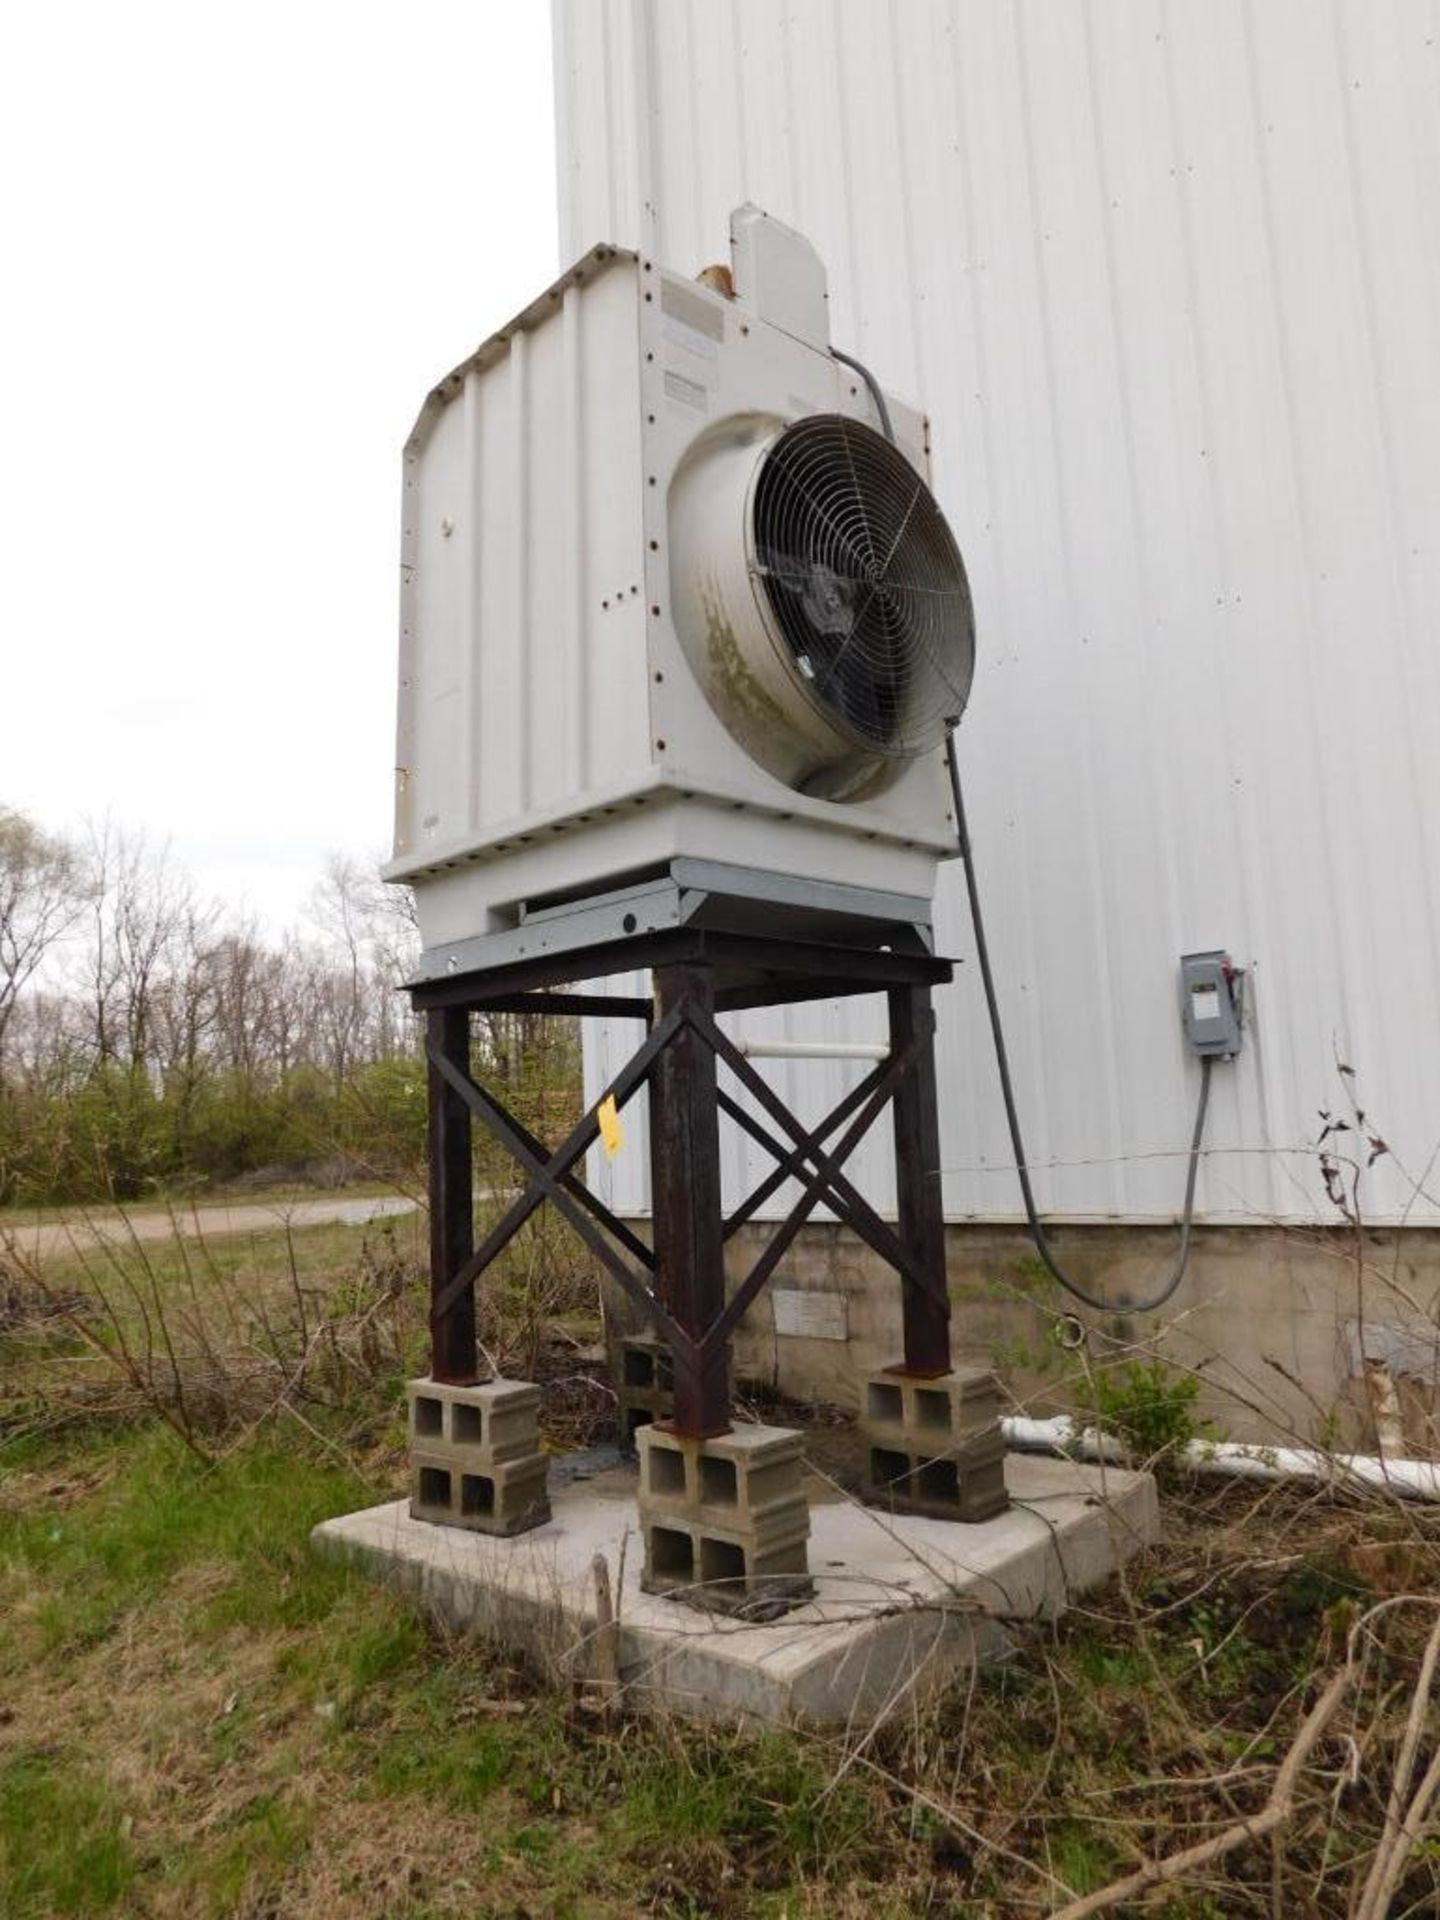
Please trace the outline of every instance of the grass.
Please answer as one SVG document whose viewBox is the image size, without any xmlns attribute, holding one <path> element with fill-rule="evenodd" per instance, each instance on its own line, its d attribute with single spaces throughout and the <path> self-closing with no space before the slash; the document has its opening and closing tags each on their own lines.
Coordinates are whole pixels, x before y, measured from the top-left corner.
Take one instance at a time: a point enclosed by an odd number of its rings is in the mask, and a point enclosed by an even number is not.
<svg viewBox="0 0 1440 1920">
<path fill-rule="evenodd" d="M 0 1437 L 79 1424 L 92 1428 L 158 1412 L 204 1452 L 214 1451 L 226 1432 L 269 1417 L 307 1418 L 316 1410 L 352 1409 L 357 1427 L 391 1411 L 398 1380 L 423 1364 L 424 1298 L 419 1282 L 425 1222 L 405 1216 L 361 1227 L 329 1224 L 209 1238 L 133 1241 L 56 1253 L 37 1271 L 12 1254 L 10 1292 L 0 1247 Z"/>
<path fill-rule="evenodd" d="M 639 1721 L 603 1726 L 494 1647 L 441 1636 L 389 1594 L 307 1548 L 316 1519 L 395 1492 L 399 1458 L 388 1446 L 351 1465 L 315 1437 L 265 1429 L 206 1469 L 163 1427 L 143 1424 L 8 1443 L 0 1455 L 0 1911 L 10 1920 L 56 1915 L 315 1916 L 660 1916 L 774 1920 L 925 1915 L 955 1920 L 1036 1912 L 1037 1883 L 966 1835 L 983 1832 L 1077 1892 L 1102 1885 L 1149 1845 L 1213 1819 L 1213 1789 L 1178 1785 L 1224 1767 L 1273 1765 L 1293 1702 L 1333 1656 L 1336 1634 L 1371 1589 L 1349 1568 L 1344 1534 L 1297 1503 L 1267 1508 L 1266 1536 L 1282 1566 L 1196 1567 L 1196 1532 L 1138 1563 L 1132 1585 L 1023 1640 L 1019 1654 L 918 1721 L 890 1729 L 853 1765 L 826 1739 Z M 1154 1910 L 1178 1920 L 1251 1910 L 1184 1889 Z M 1212 1534 L 1248 1521 L 1232 1490 L 1210 1516 Z M 1177 1784 L 1132 1812 L 1136 1781 L 1168 1778 Z M 1142 1645 L 1125 1623 L 1131 1605 L 1150 1621 Z"/>
<path fill-rule="evenodd" d="M 0 1905 L 9 1920 L 55 1913 L 482 1913 L 633 1914 L 637 1886 L 660 1914 L 725 1911 L 684 1884 L 699 1864 L 745 1891 L 734 1912 L 820 1912 L 803 1889 L 874 1857 L 875 1794 L 857 1785 L 830 1793 L 822 1760 L 786 1738 L 632 1728 L 601 1734 L 564 1700 L 484 1646 L 445 1643 L 383 1591 L 307 1551 L 315 1520 L 392 1490 L 306 1448 L 258 1438 L 217 1469 L 202 1470 L 165 1431 L 145 1429 L 76 1449 L 34 1445 L 9 1462 L 0 1538 Z"/>
<path fill-rule="evenodd" d="M 48 1320 L 0 1340 L 0 1902 L 5 1920 L 67 1914 L 268 1920 L 348 1916 L 706 1920 L 1019 1920 L 1213 1830 L 1226 1805 L 1258 1806 L 1319 1674 L 1333 1670 L 1359 1612 L 1381 1593 L 1426 1592 L 1440 1564 L 1434 1515 L 1336 1503 L 1294 1490 L 1185 1486 L 1166 1501 L 1170 1540 L 1055 1625 L 1020 1631 L 1015 1657 L 868 1743 L 627 1719 L 604 1724 L 492 1646 L 444 1637 L 386 1592 L 307 1548 L 316 1520 L 398 1492 L 404 1472 L 398 1386 L 424 1345 L 419 1221 L 372 1229 L 321 1227 L 194 1246 L 155 1244 L 50 1276 L 85 1292 L 101 1273 L 135 1341 L 160 1311 L 204 1333 L 178 1361 L 203 1447 L 187 1446 L 143 1395 L 98 1403 L 71 1376 L 108 1367 Z M 1339 1916 L 1383 1814 L 1385 1772 L 1414 1672 L 1414 1611 L 1389 1616 L 1362 1702 L 1328 1749 L 1285 1856 L 1292 1910 Z M 1171 1920 L 1272 1912 L 1268 1856 L 1254 1848 L 1219 1883 L 1158 1894 L 1152 1911 Z M 544 1265 L 535 1242 L 494 1292 L 502 1302 L 542 1286 L 515 1310 L 525 1325 L 567 1314 L 582 1337 L 584 1284 Z M 552 1434 L 581 1433 L 604 1396 L 583 1396 L 574 1342 L 559 1341 L 547 1409 Z M 1440 1853 L 1420 1851 L 1396 1912 L 1436 1910 Z M 301 1390 L 273 1397 L 302 1346 L 293 1317 L 302 1316 L 313 1357 Z M 190 1367 L 220 1367 L 223 1389 L 202 1402 Z M 244 1365 L 273 1346 L 258 1399 Z M 176 1369 L 153 1337 L 156 1378 Z"/>
<path fill-rule="evenodd" d="M 294 1315 L 311 1327 L 373 1325 L 377 1303 L 395 1323 L 373 1352 L 346 1334 L 339 1387 L 318 1366 L 304 1393 L 240 1422 L 226 1403 L 201 1432 L 207 1463 L 135 1395 L 101 1409 L 75 1387 L 75 1369 L 102 1384 L 114 1369 L 49 1320 L 0 1342 L 0 1545 L 0 1914 L 387 1915 L 811 1914 L 834 1911 L 819 1894 L 874 1853 L 876 1790 L 857 1781 L 831 1792 L 825 1758 L 788 1741 L 634 1725 L 606 1731 L 485 1646 L 445 1641 L 385 1592 L 307 1549 L 316 1520 L 395 1493 L 404 1480 L 399 1384 L 423 1345 L 423 1295 L 415 1285 L 421 1226 L 408 1219 L 374 1229 L 322 1227 L 195 1244 L 151 1243 L 51 1265 L 50 1287 L 106 1292 L 135 1352 L 149 1352 L 162 1385 L 172 1364 L 155 1328 L 163 1314 L 184 1373 L 221 1364 L 243 1383 L 233 1347 L 295 1349 Z M 565 1306 L 565 1289 L 550 1275 L 547 1296 Z M 574 1343 L 561 1356 L 573 1382 Z"/>
<path fill-rule="evenodd" d="M 128 1822 L 114 1794 L 80 1763 L 61 1762 L 42 1746 L 17 1749 L 0 1761 L 0 1884 L 6 1888 L 8 1913 L 16 1920 L 49 1914 L 87 1914 L 111 1910 L 129 1890 L 137 1870 Z"/>
<path fill-rule="evenodd" d="M 51 1252 L 40 1263 L 0 1240 L 0 1434 L 30 1425 L 147 1411 L 161 1414 L 203 1453 L 212 1452 L 216 1430 L 243 1427 L 278 1411 L 322 1408 L 358 1429 L 390 1421 L 398 1381 L 424 1368 L 427 1345 L 424 1214 L 416 1212 L 364 1224 L 275 1225 L 249 1233 L 121 1240 Z M 575 1257 L 551 1220 L 524 1226 L 494 1268 L 483 1300 L 480 1331 L 487 1355 L 516 1377 L 544 1377 L 544 1368 L 570 1376 L 570 1406 L 552 1394 L 552 1428 L 562 1444 L 614 1398 L 604 1383 L 577 1381 L 574 1354 L 595 1341 L 599 1332 L 597 1271 Z M 477 1233 L 504 1208 L 504 1196 L 492 1196 L 477 1206 Z"/>
</svg>

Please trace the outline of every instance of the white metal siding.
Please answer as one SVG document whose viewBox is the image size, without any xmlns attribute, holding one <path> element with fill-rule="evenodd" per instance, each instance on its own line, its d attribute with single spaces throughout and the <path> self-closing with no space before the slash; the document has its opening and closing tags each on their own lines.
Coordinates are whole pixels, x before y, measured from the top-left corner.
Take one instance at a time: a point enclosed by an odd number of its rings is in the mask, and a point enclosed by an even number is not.
<svg viewBox="0 0 1440 1920">
<path fill-rule="evenodd" d="M 1025 1124 L 1042 1205 L 1063 1215 L 1149 1217 L 1174 1213 L 1198 1072 L 1180 1042 L 1174 972 L 1182 949 L 1224 944 L 1253 969 L 1253 1020 L 1239 1066 L 1218 1068 L 1200 1210 L 1211 1219 L 1329 1218 L 1311 1153 L 1319 1109 L 1342 1099 L 1336 1060 L 1354 1064 L 1362 1098 L 1397 1155 L 1369 1176 L 1375 1214 L 1440 1220 L 1440 763 L 1440 10 L 1422 0 L 1128 0 L 1126 5 L 1036 0 L 556 0 L 563 249 L 610 237 L 689 270 L 723 255 L 729 209 L 750 198 L 809 235 L 829 265 L 834 337 L 931 413 L 936 483 L 967 557 L 980 621 L 980 672 L 961 738 L 974 838 Z M 1009 1215 L 1019 1210 L 976 969 L 968 963 L 940 1006 L 946 1203 L 953 1215 Z M 815 1111 L 861 1068 L 771 1068 L 802 1111 Z M 873 1008 L 776 1016 L 785 1034 L 876 1031 Z M 962 878 L 948 868 L 938 909 L 943 947 L 969 956 Z M 618 1202 L 644 1204 L 639 1138 L 612 1170 Z M 861 1166 L 861 1183 L 881 1202 L 890 1191 L 886 1134 Z M 758 1166 L 737 1142 L 727 1180 L 733 1193 Z"/>
</svg>

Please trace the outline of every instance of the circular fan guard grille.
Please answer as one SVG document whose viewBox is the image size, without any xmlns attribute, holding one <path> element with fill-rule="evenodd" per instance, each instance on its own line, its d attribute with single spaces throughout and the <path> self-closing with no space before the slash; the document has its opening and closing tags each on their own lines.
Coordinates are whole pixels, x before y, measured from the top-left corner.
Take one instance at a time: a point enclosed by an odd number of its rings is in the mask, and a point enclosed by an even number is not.
<svg viewBox="0 0 1440 1920">
<path fill-rule="evenodd" d="M 946 521 L 928 488 L 898 449 L 873 430 L 843 415 L 819 415 L 798 422 L 780 434 L 762 463 L 753 498 L 754 551 L 766 598 L 797 673 L 817 702 L 872 752 L 910 756 L 938 742 L 948 719 L 959 718 L 968 697 L 974 663 L 973 612 L 963 561 Z"/>
</svg>

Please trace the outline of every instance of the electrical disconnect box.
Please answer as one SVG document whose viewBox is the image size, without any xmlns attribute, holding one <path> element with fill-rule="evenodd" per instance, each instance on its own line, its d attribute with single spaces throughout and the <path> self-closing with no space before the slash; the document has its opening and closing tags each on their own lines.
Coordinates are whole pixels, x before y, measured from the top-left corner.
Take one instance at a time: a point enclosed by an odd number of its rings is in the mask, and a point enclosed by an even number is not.
<svg viewBox="0 0 1440 1920">
<path fill-rule="evenodd" d="M 1211 950 L 1181 956 L 1182 1007 L 1186 1033 L 1195 1052 L 1202 1056 L 1234 1057 L 1242 1047 L 1243 973 L 1224 950 Z"/>
</svg>

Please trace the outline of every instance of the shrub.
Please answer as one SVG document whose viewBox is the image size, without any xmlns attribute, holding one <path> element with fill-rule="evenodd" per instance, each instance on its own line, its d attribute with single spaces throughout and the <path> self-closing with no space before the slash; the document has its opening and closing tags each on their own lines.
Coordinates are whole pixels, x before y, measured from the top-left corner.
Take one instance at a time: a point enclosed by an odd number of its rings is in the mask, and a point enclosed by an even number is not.
<svg viewBox="0 0 1440 1920">
<path fill-rule="evenodd" d="M 1162 1358 L 1098 1370 L 1090 1377 L 1085 1409 L 1101 1429 L 1117 1438 L 1137 1457 L 1157 1463 L 1174 1460 L 1194 1440 L 1211 1432 L 1211 1422 L 1196 1417 L 1195 1408 L 1200 1389 L 1199 1377 L 1171 1368 Z"/>
</svg>

